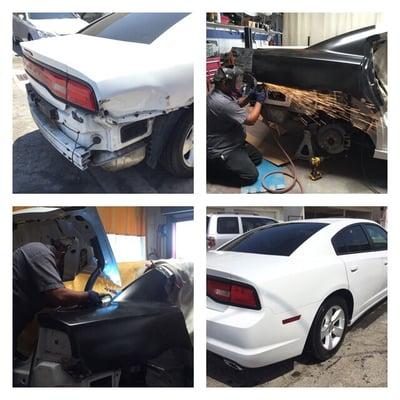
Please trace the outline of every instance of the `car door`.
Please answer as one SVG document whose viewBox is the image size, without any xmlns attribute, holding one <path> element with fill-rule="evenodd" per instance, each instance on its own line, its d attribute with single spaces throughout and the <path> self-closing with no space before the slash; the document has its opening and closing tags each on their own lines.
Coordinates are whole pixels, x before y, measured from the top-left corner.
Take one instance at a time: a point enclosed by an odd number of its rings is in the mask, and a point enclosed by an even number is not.
<svg viewBox="0 0 400 400">
<path fill-rule="evenodd" d="M 361 224 L 354 224 L 343 229 L 336 234 L 332 239 L 332 243 L 339 258 L 343 263 L 346 269 L 349 287 L 354 299 L 354 303 L 353 320 L 354 320 L 378 300 L 382 290 L 382 280 L 381 255 L 377 255 L 376 252 L 372 251 L 371 244 L 367 234 Z"/>
<path fill-rule="evenodd" d="M 237 216 L 219 216 L 217 220 L 216 249 L 223 244 L 234 238 L 240 234 L 239 225 L 239 220 Z"/>
<path fill-rule="evenodd" d="M 371 244 L 372 250 L 376 259 L 379 264 L 381 271 L 381 281 L 382 283 L 381 288 L 380 297 L 384 298 L 387 294 L 387 269 L 388 265 L 387 254 L 387 232 L 381 227 L 375 224 L 361 224 L 366 232 Z"/>
</svg>

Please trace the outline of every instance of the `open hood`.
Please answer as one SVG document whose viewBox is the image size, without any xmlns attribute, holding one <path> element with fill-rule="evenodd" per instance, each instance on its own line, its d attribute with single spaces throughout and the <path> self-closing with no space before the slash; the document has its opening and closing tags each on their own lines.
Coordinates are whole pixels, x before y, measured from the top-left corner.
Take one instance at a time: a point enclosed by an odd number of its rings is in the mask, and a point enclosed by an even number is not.
<svg viewBox="0 0 400 400">
<path fill-rule="evenodd" d="M 13 250 L 29 242 L 39 242 L 50 245 L 52 240 L 59 239 L 70 246 L 64 258 L 63 282 L 72 280 L 81 272 L 86 272 L 92 274 L 85 289 L 90 290 L 96 279 L 101 273 L 116 285 L 121 287 L 121 280 L 117 264 L 107 237 L 95 207 L 44 208 L 37 207 L 21 210 L 14 213 L 13 218 Z"/>
<path fill-rule="evenodd" d="M 309 47 L 296 49 L 281 47 L 275 47 L 253 50 L 235 48 L 239 55 L 237 64 L 253 75 L 258 81 L 286 86 L 301 89 L 323 91 L 339 91 L 352 96 L 360 100 L 365 100 L 375 105 L 378 110 L 385 106 L 387 93 L 386 88 L 387 61 L 386 57 L 387 33 L 373 26 L 371 26 L 334 37 Z"/>
</svg>

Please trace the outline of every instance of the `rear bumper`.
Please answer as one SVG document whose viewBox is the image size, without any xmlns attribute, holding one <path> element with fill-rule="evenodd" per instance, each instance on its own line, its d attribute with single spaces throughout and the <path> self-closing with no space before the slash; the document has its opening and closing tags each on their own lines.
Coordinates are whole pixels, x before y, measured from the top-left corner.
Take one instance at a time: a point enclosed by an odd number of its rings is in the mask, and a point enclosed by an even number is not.
<svg viewBox="0 0 400 400">
<path fill-rule="evenodd" d="M 29 83 L 27 86 L 28 102 L 32 116 L 40 131 L 46 140 L 61 154 L 69 161 L 81 170 L 87 169 L 90 161 L 90 152 L 75 142 L 61 131 L 46 113 L 45 109 L 49 110 L 53 107 L 43 99 L 38 97 L 30 85 Z"/>
<path fill-rule="evenodd" d="M 60 111 L 50 104 L 42 97 L 41 97 L 29 83 L 26 87 L 29 105 L 32 116 L 40 131 L 46 140 L 63 156 L 81 170 L 87 169 L 90 165 L 95 166 L 110 166 L 110 170 L 117 170 L 140 163 L 144 158 L 148 138 L 152 131 L 152 121 L 148 122 L 149 127 L 147 132 L 139 138 L 128 141 L 124 147 L 119 146 L 113 151 L 98 149 L 91 145 L 85 146 L 78 142 L 79 138 L 79 132 L 77 136 L 76 141 L 65 133 L 57 124 Z M 80 134 L 81 139 L 85 134 L 91 136 L 82 130 Z M 102 134 L 106 135 L 106 130 Z M 100 131 L 97 135 L 99 137 Z M 102 139 L 105 141 L 103 135 Z M 76 135 L 75 131 L 72 132 Z"/>
<path fill-rule="evenodd" d="M 292 316 L 294 312 L 275 314 L 268 310 L 255 311 L 229 306 L 223 311 L 207 308 L 207 350 L 246 368 L 256 368 L 269 365 L 298 356 L 303 352 L 315 306 L 308 307 L 295 311 L 302 315 L 300 320 L 283 325 L 282 320 Z"/>
</svg>

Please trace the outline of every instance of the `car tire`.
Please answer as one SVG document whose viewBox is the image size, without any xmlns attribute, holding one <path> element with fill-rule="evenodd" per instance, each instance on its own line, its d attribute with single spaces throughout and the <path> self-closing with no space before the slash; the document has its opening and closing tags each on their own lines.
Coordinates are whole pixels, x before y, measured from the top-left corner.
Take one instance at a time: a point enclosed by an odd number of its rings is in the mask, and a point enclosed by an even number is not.
<svg viewBox="0 0 400 400">
<path fill-rule="evenodd" d="M 191 177 L 193 174 L 193 108 L 184 113 L 177 123 L 176 128 L 177 130 L 170 141 L 168 141 L 165 147 L 161 158 L 163 167 L 169 172 L 175 176 L 180 177 Z"/>
<path fill-rule="evenodd" d="M 348 308 L 346 301 L 341 296 L 333 296 L 326 299 L 320 307 L 317 312 L 310 330 L 306 345 L 308 353 L 317 361 L 324 361 L 332 357 L 339 349 L 342 344 L 347 331 L 347 327 L 349 319 Z M 337 320 L 333 321 L 336 314 Z"/>
</svg>

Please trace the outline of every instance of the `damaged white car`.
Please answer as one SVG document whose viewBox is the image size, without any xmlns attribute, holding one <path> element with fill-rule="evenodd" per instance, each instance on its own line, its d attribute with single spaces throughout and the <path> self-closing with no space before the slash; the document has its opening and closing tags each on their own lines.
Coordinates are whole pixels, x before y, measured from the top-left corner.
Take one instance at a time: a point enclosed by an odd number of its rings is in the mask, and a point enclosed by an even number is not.
<svg viewBox="0 0 400 400">
<path fill-rule="evenodd" d="M 31 113 L 43 136 L 66 158 L 82 171 L 92 165 L 117 170 L 137 164 L 146 159 L 148 165 L 154 169 L 160 160 L 164 167 L 176 176 L 190 176 L 193 172 L 193 56 L 190 48 L 183 49 L 179 44 L 192 27 L 193 15 L 180 13 L 147 13 L 121 14 L 115 13 L 101 18 L 76 34 L 45 39 L 21 44 L 24 60 L 24 66 L 30 80 L 27 90 Z"/>
</svg>

